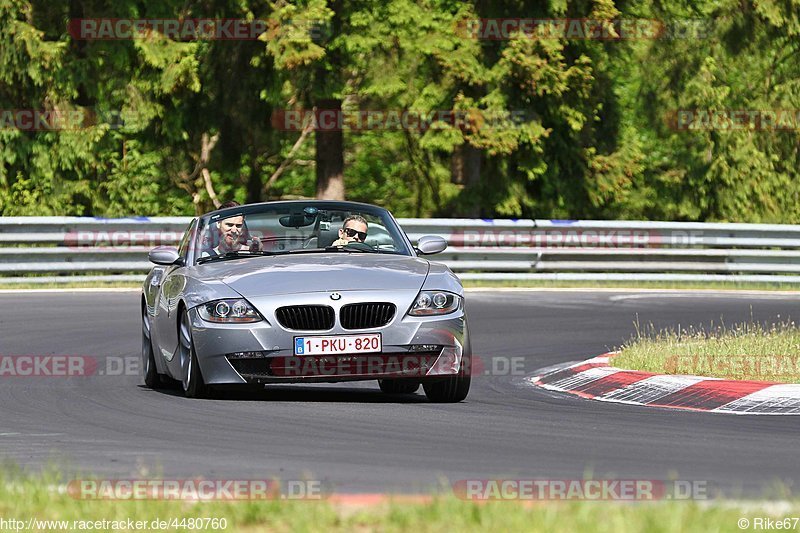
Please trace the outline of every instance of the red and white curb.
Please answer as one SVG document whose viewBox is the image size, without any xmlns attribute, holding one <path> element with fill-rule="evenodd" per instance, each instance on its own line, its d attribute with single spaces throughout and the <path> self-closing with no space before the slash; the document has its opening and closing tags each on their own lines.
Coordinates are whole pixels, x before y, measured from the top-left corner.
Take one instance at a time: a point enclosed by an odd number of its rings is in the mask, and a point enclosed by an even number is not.
<svg viewBox="0 0 800 533">
<path fill-rule="evenodd" d="M 532 378 L 531 383 L 548 390 L 563 392 L 594 400 L 657 407 L 735 414 L 800 415 L 800 384 L 781 384 L 759 381 L 739 381 L 697 376 L 679 375 L 665 375 L 622 369 L 609 366 L 609 359 L 615 354 L 609 353 Z"/>
</svg>

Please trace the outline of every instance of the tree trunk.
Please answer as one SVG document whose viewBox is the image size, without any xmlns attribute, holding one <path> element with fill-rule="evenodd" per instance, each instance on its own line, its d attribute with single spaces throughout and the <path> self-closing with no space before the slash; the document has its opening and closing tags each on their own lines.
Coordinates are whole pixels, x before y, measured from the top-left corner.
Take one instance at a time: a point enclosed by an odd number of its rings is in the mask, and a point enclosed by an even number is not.
<svg viewBox="0 0 800 533">
<path fill-rule="evenodd" d="M 262 201 L 261 194 L 262 183 L 261 182 L 259 170 L 254 162 L 249 165 L 249 172 L 246 189 L 247 192 L 246 197 L 246 203 L 257 203 Z"/>
<path fill-rule="evenodd" d="M 315 133 L 316 151 L 316 195 L 317 199 L 340 200 L 345 200 L 343 144 L 343 133 L 339 127 L 332 130 L 324 130 L 318 127 Z M 341 112 L 341 99 L 324 99 L 317 102 L 316 111 L 335 111 L 337 117 Z"/>
<path fill-rule="evenodd" d="M 470 200 L 463 207 L 462 216 L 475 218 L 480 216 L 481 207 L 479 200 L 480 197 L 478 189 L 480 185 L 481 165 L 481 151 L 468 143 L 464 143 L 453 152 L 451 159 L 451 179 L 453 183 L 463 186 L 465 194 L 463 195 Z"/>
</svg>

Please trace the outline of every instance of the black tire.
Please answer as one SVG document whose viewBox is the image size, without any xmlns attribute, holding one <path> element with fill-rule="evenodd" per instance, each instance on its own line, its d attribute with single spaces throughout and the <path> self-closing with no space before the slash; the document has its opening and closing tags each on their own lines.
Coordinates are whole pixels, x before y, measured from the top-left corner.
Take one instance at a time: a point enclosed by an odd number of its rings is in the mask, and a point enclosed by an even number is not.
<svg viewBox="0 0 800 533">
<path fill-rule="evenodd" d="M 191 332 L 191 327 L 188 312 L 184 309 L 179 326 L 179 339 L 182 374 L 182 387 L 187 398 L 205 398 L 209 396 L 209 388 L 205 383 L 197 359 L 193 344 Z"/>
<path fill-rule="evenodd" d="M 378 381 L 380 388 L 384 393 L 395 394 L 410 394 L 415 393 L 419 389 L 420 383 L 419 381 L 410 379 L 380 379 Z"/>
<path fill-rule="evenodd" d="M 149 388 L 154 389 L 162 384 L 161 376 L 158 374 L 155 359 L 150 330 L 150 324 L 146 309 L 143 309 L 142 316 L 142 359 L 144 378 L 144 384 Z"/>
<path fill-rule="evenodd" d="M 455 403 L 463 401 L 467 396 L 469 392 L 471 381 L 471 377 L 469 369 L 471 366 L 471 353 L 467 352 L 457 375 L 429 382 L 423 382 L 423 389 L 429 401 L 436 403 Z"/>
</svg>

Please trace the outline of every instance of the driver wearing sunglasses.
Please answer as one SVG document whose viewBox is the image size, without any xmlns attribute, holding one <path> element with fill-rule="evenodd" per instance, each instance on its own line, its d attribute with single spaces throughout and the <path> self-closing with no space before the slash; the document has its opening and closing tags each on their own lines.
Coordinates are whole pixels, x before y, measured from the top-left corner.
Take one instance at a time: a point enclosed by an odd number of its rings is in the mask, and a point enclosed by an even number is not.
<svg viewBox="0 0 800 533">
<path fill-rule="evenodd" d="M 358 242 L 362 243 L 366 240 L 368 228 L 367 222 L 365 218 L 359 215 L 352 215 L 347 217 L 344 221 L 341 229 L 339 229 L 339 239 L 332 243 L 333 246 L 344 246 L 352 242 Z"/>
</svg>

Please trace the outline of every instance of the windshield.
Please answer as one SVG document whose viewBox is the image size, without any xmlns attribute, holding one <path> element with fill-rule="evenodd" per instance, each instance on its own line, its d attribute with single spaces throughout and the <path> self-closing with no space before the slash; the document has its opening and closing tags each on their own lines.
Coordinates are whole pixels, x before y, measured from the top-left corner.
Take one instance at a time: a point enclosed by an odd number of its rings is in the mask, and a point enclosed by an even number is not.
<svg viewBox="0 0 800 533">
<path fill-rule="evenodd" d="M 240 257 L 301 253 L 370 253 L 412 255 L 399 229 L 387 211 L 377 208 L 364 208 L 297 202 L 299 203 L 242 206 L 241 210 L 230 210 L 202 219 L 197 238 L 197 263 Z"/>
</svg>

